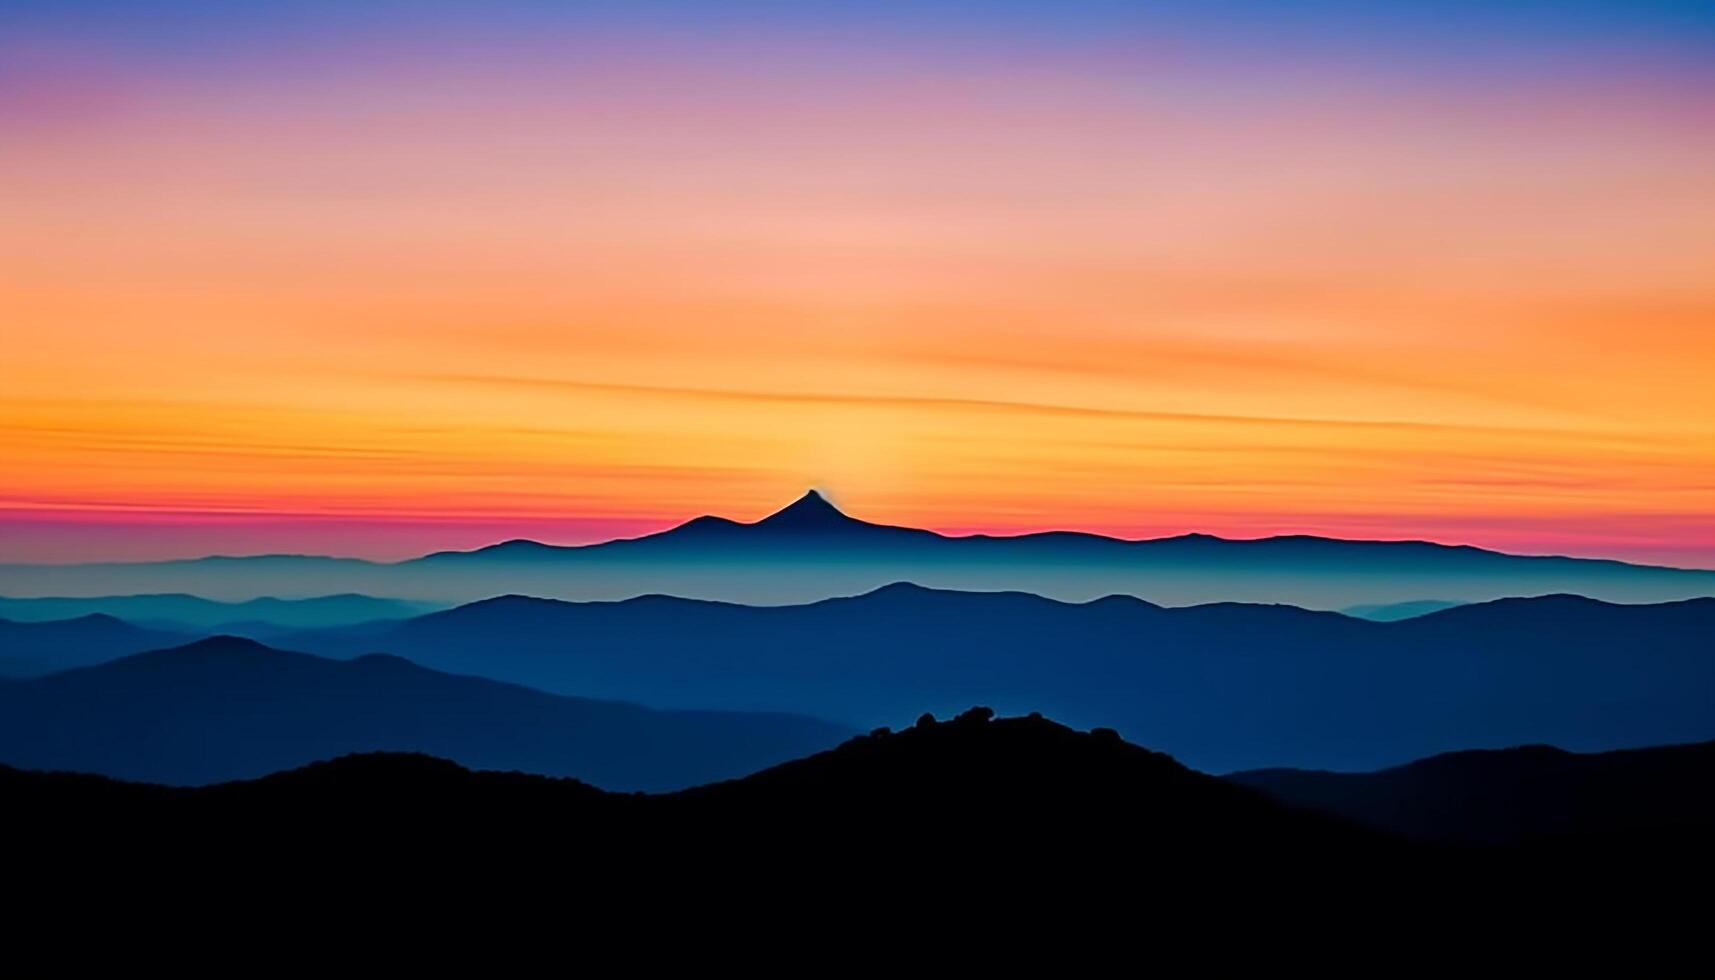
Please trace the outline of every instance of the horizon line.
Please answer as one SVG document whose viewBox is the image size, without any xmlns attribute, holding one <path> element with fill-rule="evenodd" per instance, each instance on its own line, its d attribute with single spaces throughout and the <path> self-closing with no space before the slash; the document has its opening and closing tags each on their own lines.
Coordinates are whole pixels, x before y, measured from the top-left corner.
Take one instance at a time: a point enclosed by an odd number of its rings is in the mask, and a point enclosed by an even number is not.
<svg viewBox="0 0 1715 980">
<path fill-rule="evenodd" d="M 374 558 L 350 554 L 268 551 L 246 552 L 219 552 L 175 557 L 57 561 L 13 561 L 0 556 L 0 566 L 58 568 L 97 565 L 148 565 L 216 560 L 301 559 L 359 562 L 379 566 L 401 565 L 438 555 L 472 554 L 510 545 L 526 544 L 549 549 L 571 551 L 651 538 L 670 533 L 692 523 L 712 518 L 742 527 L 754 527 L 807 500 L 818 500 L 846 520 L 858 524 L 923 532 L 946 540 L 985 539 L 1019 539 L 1051 535 L 1074 535 L 1137 545 L 1196 537 L 1234 544 L 1289 539 L 1326 541 L 1353 544 L 1422 545 L 1439 548 L 1472 550 L 1516 558 L 1585 561 L 1687 572 L 1715 572 L 1715 567 L 1666 564 L 1602 555 L 1515 551 L 1467 542 L 1443 541 L 1420 537 L 1354 537 L 1309 533 L 1278 533 L 1243 536 L 1194 530 L 1137 538 L 1067 527 L 1036 528 L 1011 532 L 971 531 L 962 533 L 932 528 L 874 522 L 851 516 L 832 502 L 825 486 L 816 483 L 784 505 L 755 520 L 743 521 L 705 513 L 682 519 L 654 531 L 575 543 L 557 543 L 526 537 L 507 538 L 468 548 L 440 548 L 395 558 Z M 271 515 L 275 520 L 373 521 L 374 515 L 296 514 L 287 516 Z M 176 513 L 208 513 L 204 511 L 172 511 Z"/>
</svg>

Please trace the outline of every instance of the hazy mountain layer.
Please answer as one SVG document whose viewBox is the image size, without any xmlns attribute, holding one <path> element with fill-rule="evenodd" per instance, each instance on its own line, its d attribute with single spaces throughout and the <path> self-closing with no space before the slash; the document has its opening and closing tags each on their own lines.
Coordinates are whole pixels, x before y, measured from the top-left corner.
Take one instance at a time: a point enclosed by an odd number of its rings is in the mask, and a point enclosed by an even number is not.
<svg viewBox="0 0 1715 980">
<path fill-rule="evenodd" d="M 276 630 L 345 626 L 388 619 L 401 619 L 442 608 L 440 604 L 377 598 L 353 594 L 321 596 L 301 599 L 258 598 L 241 602 L 219 602 L 181 593 L 84 597 L 52 597 L 20 598 L 0 597 L 0 617 L 19 622 L 37 622 L 68 619 L 93 614 L 112 616 L 139 625 L 183 631 L 238 632 L 262 627 Z"/>
<path fill-rule="evenodd" d="M 1454 607 L 1463 603 L 1445 600 L 1417 600 L 1397 603 L 1364 605 L 1353 606 L 1340 611 L 1347 615 L 1377 621 L 1388 622 L 1411 618 Z"/>
<path fill-rule="evenodd" d="M 444 675 L 393 657 L 372 656 L 344 662 L 275 650 L 248 640 L 221 637 L 27 681 L 0 682 L 0 762 L 27 768 L 72 770 L 162 783 L 197 784 L 258 776 L 343 754 L 384 750 L 429 752 L 475 767 L 573 776 L 610 789 L 670 789 L 733 777 L 834 745 L 852 730 L 792 715 L 654 711 L 627 704 L 557 696 L 485 679 Z"/>
<path fill-rule="evenodd" d="M 943 713 L 977 700 L 1013 713 L 1040 708 L 1077 725 L 1107 725 L 1209 772 L 1277 766 L 1371 769 L 1454 749 L 1552 742 L 1580 751 L 1715 739 L 1715 599 L 1627 607 L 1564 595 L 1469 605 L 1390 624 L 1286 607 L 1224 604 L 1170 610 L 1124 596 L 1074 605 L 1017 593 L 956 593 L 898 585 L 863 596 L 792 607 L 749 607 L 657 596 L 614 603 L 574 603 L 513 597 L 473 604 L 372 631 L 323 631 L 293 635 L 282 644 L 336 656 L 382 651 L 455 673 L 484 675 L 560 692 L 679 708 L 797 711 L 869 728 L 927 709 Z"/>
<path fill-rule="evenodd" d="M 1198 535 L 1132 542 L 1083 533 L 950 537 L 923 530 L 876 525 L 848 518 L 814 493 L 752 525 L 706 516 L 659 534 L 581 547 L 556 547 L 518 540 L 470 552 L 445 552 L 397 563 L 299 556 L 271 556 L 125 564 L 0 566 L 0 594 L 15 596 L 93 596 L 177 591 L 224 600 L 322 595 L 332 591 L 451 604 L 511 593 L 573 599 L 617 599 L 656 593 L 758 604 L 786 604 L 860 593 L 900 580 L 945 589 L 1025 591 L 1075 601 L 1122 593 L 1169 605 L 1227 601 L 1283 602 L 1315 609 L 1404 602 L 1431 596 L 1464 602 L 1564 592 L 1621 602 L 1655 602 L 1715 595 L 1715 571 L 1672 569 L 1601 560 L 1510 556 L 1479 549 L 1414 542 L 1373 542 L 1290 536 L 1242 542 Z"/>
<path fill-rule="evenodd" d="M 180 644 L 194 638 L 194 634 L 141 627 L 104 614 L 90 614 L 74 618 L 39 622 L 17 622 L 0 618 L 0 677 L 28 677 L 101 663 L 137 653 Z"/>
</svg>

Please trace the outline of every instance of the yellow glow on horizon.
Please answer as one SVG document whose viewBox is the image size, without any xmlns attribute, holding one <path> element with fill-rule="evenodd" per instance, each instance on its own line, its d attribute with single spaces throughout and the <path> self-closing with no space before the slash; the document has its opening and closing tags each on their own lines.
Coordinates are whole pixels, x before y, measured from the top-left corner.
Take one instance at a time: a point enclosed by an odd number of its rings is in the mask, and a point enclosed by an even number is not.
<svg viewBox="0 0 1715 980">
<path fill-rule="evenodd" d="M 811 484 L 830 486 L 861 516 L 903 524 L 1001 529 L 1078 526 L 1125 532 L 1294 530 L 1626 547 L 1715 547 L 1715 529 L 1695 530 L 1715 487 L 1715 130 L 1565 106 L 1257 105 L 1212 122 L 1090 92 L 1073 112 L 1037 111 L 1002 77 L 958 101 L 844 92 L 814 112 L 682 99 L 622 77 L 650 111 L 517 99 L 498 121 L 455 101 L 311 97 L 301 101 L 177 94 L 110 118 L 15 134 L 0 151 L 1 506 L 7 513 L 131 510 L 435 517 L 757 515 Z"/>
</svg>

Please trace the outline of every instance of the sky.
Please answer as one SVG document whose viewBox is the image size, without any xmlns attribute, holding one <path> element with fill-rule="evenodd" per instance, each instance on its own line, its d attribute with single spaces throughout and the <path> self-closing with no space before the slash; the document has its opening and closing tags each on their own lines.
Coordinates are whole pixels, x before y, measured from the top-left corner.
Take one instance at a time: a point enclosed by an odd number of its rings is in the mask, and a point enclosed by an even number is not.
<svg viewBox="0 0 1715 980">
<path fill-rule="evenodd" d="M 643 533 L 707 512 L 751 520 L 817 485 L 856 517 L 957 532 L 1078 528 L 1134 538 L 1195 532 L 1394 537 L 1715 568 L 1715 5 L 1704 3 L 1307 2 L 533 3 L 0 3 L 0 561 L 75 561 L 292 551 L 393 558 L 523 536 L 566 544 Z"/>
</svg>

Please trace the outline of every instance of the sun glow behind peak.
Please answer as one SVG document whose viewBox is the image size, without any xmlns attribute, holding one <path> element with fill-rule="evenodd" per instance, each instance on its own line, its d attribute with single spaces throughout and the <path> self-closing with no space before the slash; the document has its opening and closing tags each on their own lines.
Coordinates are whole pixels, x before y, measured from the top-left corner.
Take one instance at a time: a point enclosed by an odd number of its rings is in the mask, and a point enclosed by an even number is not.
<svg viewBox="0 0 1715 980">
<path fill-rule="evenodd" d="M 423 7 L 407 19 L 306 2 L 235 11 L 171 4 L 138 33 L 129 4 L 17 6 L 0 38 L 0 413 L 0 560 L 64 560 L 296 549 L 395 557 L 522 536 L 568 543 L 641 533 L 707 512 L 753 521 L 814 483 L 863 520 L 954 530 L 1089 529 L 1135 537 L 1197 531 L 1423 539 L 1715 566 L 1715 387 L 1715 190 L 1709 19 L 1671 4 L 1456 5 L 1466 28 L 1429 30 L 1419 4 L 1189 5 L 1146 16 L 1112 4 L 940 4 L 733 12 L 714 4 Z"/>
</svg>

